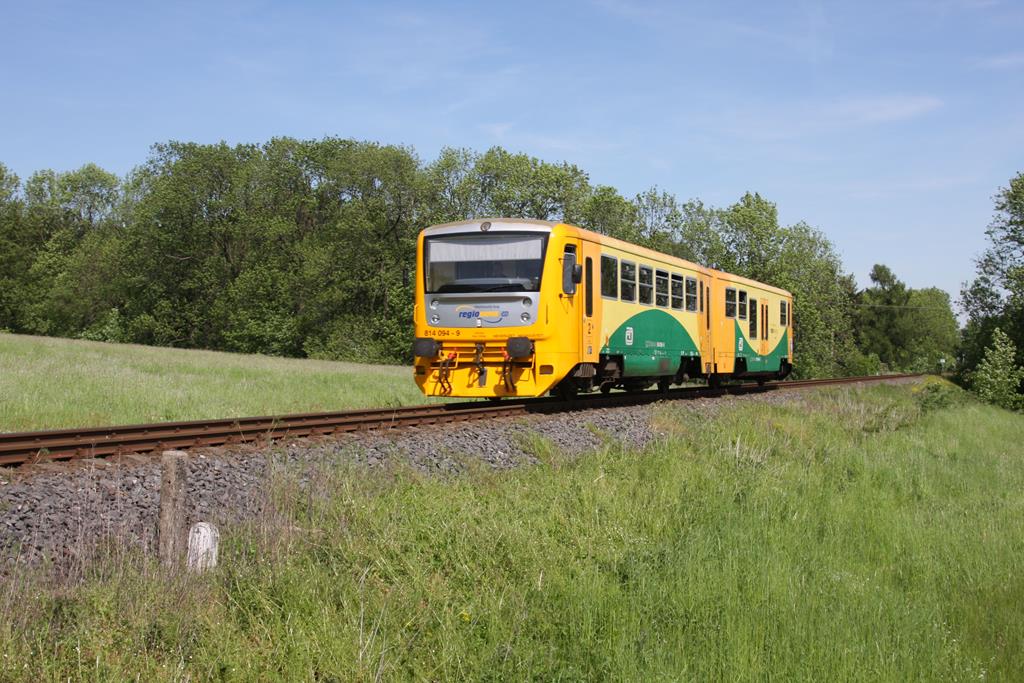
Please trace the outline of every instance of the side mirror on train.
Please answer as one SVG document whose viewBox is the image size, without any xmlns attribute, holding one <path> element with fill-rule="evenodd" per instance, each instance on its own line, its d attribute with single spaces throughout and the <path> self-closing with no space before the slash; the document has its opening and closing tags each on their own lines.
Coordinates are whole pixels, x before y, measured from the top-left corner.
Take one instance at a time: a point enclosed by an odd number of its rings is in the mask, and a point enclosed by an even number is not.
<svg viewBox="0 0 1024 683">
<path fill-rule="evenodd" d="M 580 280 L 576 278 L 577 269 L 580 268 L 576 263 L 576 254 L 567 252 L 563 256 L 563 264 L 562 285 L 564 294 L 569 295 L 574 295 L 576 291 L 576 285 Z"/>
</svg>

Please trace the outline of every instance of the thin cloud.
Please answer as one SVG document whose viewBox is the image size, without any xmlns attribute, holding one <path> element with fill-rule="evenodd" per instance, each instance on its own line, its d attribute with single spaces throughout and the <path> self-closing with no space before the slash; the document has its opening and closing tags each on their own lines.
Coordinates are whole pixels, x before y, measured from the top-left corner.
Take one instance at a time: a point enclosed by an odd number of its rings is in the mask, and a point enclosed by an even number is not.
<svg viewBox="0 0 1024 683">
<path fill-rule="evenodd" d="M 598 152 L 610 152 L 623 148 L 623 143 L 614 142 L 602 136 L 573 134 L 563 136 L 547 134 L 531 134 L 520 137 L 527 149 L 536 149 L 551 153 L 570 155 L 583 155 Z"/>
<path fill-rule="evenodd" d="M 835 117 L 839 122 L 846 121 L 857 124 L 867 124 L 893 122 L 916 118 L 942 107 L 942 100 L 932 96 L 910 95 L 889 95 L 848 99 L 837 103 L 832 107 Z"/>
<path fill-rule="evenodd" d="M 972 12 L 983 11 L 998 7 L 1004 4 L 999 0 L 925 0 L 911 4 L 917 9 L 941 14 L 947 14 L 951 12 Z"/>
<path fill-rule="evenodd" d="M 684 33 L 694 39 L 710 43 L 755 39 L 771 50 L 795 54 L 812 63 L 819 63 L 832 57 L 834 52 L 830 21 L 823 5 L 815 0 L 803 1 L 786 14 L 786 21 L 779 23 L 786 28 L 768 28 L 765 24 L 753 20 L 740 21 L 729 15 L 724 19 L 697 8 L 676 3 L 661 4 L 639 0 L 590 0 L 593 6 L 609 15 L 620 18 L 659 33 L 677 36 Z"/>
<path fill-rule="evenodd" d="M 508 132 L 512 129 L 513 124 L 509 122 L 499 122 L 495 123 L 479 124 L 480 129 L 489 136 L 499 141 L 503 140 Z"/>
<path fill-rule="evenodd" d="M 794 14 L 783 25 L 784 29 L 775 28 L 769 29 L 762 25 L 729 21 L 719 25 L 726 32 L 759 40 L 770 46 L 798 55 L 811 63 L 817 64 L 833 58 L 835 50 L 831 24 L 824 7 L 819 2 L 805 2 L 800 4 Z"/>
<path fill-rule="evenodd" d="M 611 14 L 641 23 L 656 23 L 666 18 L 667 14 L 663 8 L 653 6 L 651 3 L 628 0 L 592 0 L 595 6 Z"/>
<path fill-rule="evenodd" d="M 1013 69 L 1024 67 L 1024 52 L 1014 52 L 993 56 L 979 60 L 977 64 L 980 68 L 996 70 Z"/>
<path fill-rule="evenodd" d="M 477 124 L 476 128 L 487 136 L 495 144 L 499 144 L 509 149 L 543 156 L 551 154 L 562 155 L 567 158 L 588 153 L 613 151 L 620 148 L 622 144 L 609 141 L 607 137 L 580 131 L 562 134 L 558 131 L 544 132 L 530 132 L 522 130 L 522 127 L 512 122 L 498 121 Z"/>
<path fill-rule="evenodd" d="M 908 193 L 923 194 L 947 194 L 952 190 L 964 187 L 978 186 L 980 178 L 972 175 L 947 175 L 917 177 L 891 177 L 856 180 L 850 182 L 828 185 L 832 192 L 843 192 L 851 199 L 862 200 L 877 200 L 894 197 L 904 196 Z"/>
<path fill-rule="evenodd" d="M 1002 4 L 999 0 L 955 0 L 949 3 L 951 5 L 958 8 L 968 10 L 982 10 L 998 6 Z"/>
<path fill-rule="evenodd" d="M 939 98 L 930 95 L 908 94 L 889 94 L 890 95 L 854 96 L 824 100 L 810 100 L 788 103 L 766 103 L 760 106 L 746 101 L 743 106 L 719 112 L 707 125 L 713 130 L 744 138 L 766 142 L 791 140 L 857 128 L 897 123 L 922 117 L 940 108 L 943 103 Z"/>
</svg>

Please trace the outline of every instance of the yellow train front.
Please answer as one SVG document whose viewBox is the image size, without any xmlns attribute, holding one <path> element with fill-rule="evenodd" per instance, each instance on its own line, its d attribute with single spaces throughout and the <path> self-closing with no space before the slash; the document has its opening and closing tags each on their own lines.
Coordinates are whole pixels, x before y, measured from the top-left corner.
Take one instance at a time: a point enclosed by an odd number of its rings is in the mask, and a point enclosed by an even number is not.
<svg viewBox="0 0 1024 683">
<path fill-rule="evenodd" d="M 711 382 L 727 377 L 772 378 L 785 376 L 792 368 L 791 297 L 787 292 L 561 223 L 496 218 L 433 226 L 420 233 L 417 254 L 414 360 L 415 379 L 426 395 L 468 397 L 539 396 L 554 390 L 567 395 L 599 388 L 643 389 L 656 383 L 663 387 L 699 376 Z"/>
</svg>

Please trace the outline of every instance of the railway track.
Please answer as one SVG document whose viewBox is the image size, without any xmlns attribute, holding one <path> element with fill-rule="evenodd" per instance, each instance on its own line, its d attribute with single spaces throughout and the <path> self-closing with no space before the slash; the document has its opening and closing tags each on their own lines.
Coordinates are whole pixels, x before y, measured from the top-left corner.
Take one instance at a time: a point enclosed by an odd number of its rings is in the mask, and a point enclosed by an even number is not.
<svg viewBox="0 0 1024 683">
<path fill-rule="evenodd" d="M 645 404 L 661 400 L 697 398 L 898 379 L 918 375 L 888 375 L 834 379 L 772 382 L 761 386 L 754 383 L 729 385 L 717 388 L 683 387 L 664 392 L 655 391 L 588 396 L 570 400 L 552 398 L 512 399 L 495 403 L 463 402 L 391 408 L 255 417 L 10 433 L 0 433 L 0 465 L 10 466 L 29 463 L 102 457 L 123 454 L 224 445 L 360 431 L 402 428 L 432 424 Z"/>
</svg>

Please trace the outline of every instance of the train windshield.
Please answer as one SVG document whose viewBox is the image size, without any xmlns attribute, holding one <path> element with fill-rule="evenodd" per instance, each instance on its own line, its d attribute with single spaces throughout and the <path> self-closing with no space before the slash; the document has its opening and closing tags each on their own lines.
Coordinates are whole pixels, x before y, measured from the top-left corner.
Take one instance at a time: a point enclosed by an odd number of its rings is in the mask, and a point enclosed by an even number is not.
<svg viewBox="0 0 1024 683">
<path fill-rule="evenodd" d="M 547 236 L 543 233 L 476 233 L 431 237 L 426 238 L 424 249 L 426 293 L 463 293 L 539 291 Z"/>
</svg>

